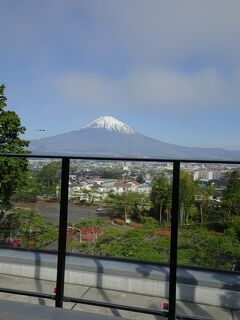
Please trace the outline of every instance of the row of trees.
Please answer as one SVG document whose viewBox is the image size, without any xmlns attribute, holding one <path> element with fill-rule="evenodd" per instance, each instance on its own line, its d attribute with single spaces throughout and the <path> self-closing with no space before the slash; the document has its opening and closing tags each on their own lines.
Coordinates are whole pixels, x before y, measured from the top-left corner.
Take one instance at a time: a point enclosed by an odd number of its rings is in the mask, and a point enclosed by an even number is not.
<svg viewBox="0 0 240 320">
<path fill-rule="evenodd" d="M 36 200 L 38 196 L 42 197 L 46 196 L 49 198 L 56 199 L 56 188 L 60 185 L 61 175 L 61 161 L 54 161 L 44 166 L 38 171 L 28 170 L 25 176 L 25 180 L 23 184 L 17 187 L 13 196 L 14 201 L 23 201 L 27 202 Z"/>
<path fill-rule="evenodd" d="M 240 216 L 240 171 L 233 171 L 227 175 L 228 183 L 226 189 L 223 191 L 221 203 L 213 200 L 214 190 L 214 186 L 209 186 L 203 187 L 198 184 L 198 181 L 193 181 L 192 177 L 187 172 L 181 171 L 180 176 L 180 188 L 179 197 L 180 211 L 179 215 L 181 225 L 185 224 L 187 225 L 191 222 L 199 223 L 202 226 L 208 223 L 229 221 L 234 216 Z M 153 206 L 153 212 L 156 218 L 159 217 L 160 222 L 163 220 L 170 222 L 171 202 L 171 198 L 172 186 L 168 179 L 163 175 L 159 175 L 153 182 L 151 194 L 150 195 Z"/>
</svg>

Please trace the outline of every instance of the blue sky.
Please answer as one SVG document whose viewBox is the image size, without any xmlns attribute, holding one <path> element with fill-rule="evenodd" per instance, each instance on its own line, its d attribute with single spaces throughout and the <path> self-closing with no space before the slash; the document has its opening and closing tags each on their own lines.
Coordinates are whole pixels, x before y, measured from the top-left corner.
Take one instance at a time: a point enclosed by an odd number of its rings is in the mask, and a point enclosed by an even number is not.
<svg viewBox="0 0 240 320">
<path fill-rule="evenodd" d="M 221 147 L 240 150 L 240 37 L 239 0 L 165 0 L 63 0 L 1 0 L 0 20 L 1 38 L 0 63 L 0 83 L 5 83 L 9 108 L 18 113 L 27 129 L 26 137 L 30 139 L 53 135 L 78 129 L 85 124 L 100 116 L 107 115 L 115 117 L 142 133 L 166 142 L 189 146 Z"/>
</svg>

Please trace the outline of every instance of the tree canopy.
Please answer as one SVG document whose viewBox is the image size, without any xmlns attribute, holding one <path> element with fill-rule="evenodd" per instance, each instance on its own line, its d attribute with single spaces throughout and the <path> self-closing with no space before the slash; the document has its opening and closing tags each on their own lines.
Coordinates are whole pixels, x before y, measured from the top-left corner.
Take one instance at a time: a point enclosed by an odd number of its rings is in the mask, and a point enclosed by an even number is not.
<svg viewBox="0 0 240 320">
<path fill-rule="evenodd" d="M 158 175 L 153 181 L 150 197 L 152 203 L 154 207 L 154 210 L 155 216 L 159 217 L 160 224 L 161 222 L 164 217 L 163 214 L 165 215 L 166 213 L 166 218 L 169 222 L 169 217 L 171 205 L 171 185 L 167 178 L 163 175 Z"/>
<path fill-rule="evenodd" d="M 149 207 L 149 203 L 148 196 L 142 193 L 130 191 L 126 191 L 120 194 L 110 194 L 108 198 L 107 199 L 107 203 L 109 204 L 118 210 L 119 214 L 126 220 L 130 217 L 136 220 L 141 220 L 141 217 L 144 213 Z"/>
<path fill-rule="evenodd" d="M 3 109 L 7 106 L 7 99 L 4 94 L 5 89 L 5 85 L 0 85 L 0 153 L 26 153 L 26 147 L 28 146 L 29 142 L 21 138 L 20 135 L 25 133 L 25 127 L 21 125 L 20 117 L 13 111 L 7 111 Z"/>
<path fill-rule="evenodd" d="M 238 171 L 232 171 L 229 176 L 228 184 L 226 190 L 224 190 L 223 195 L 223 203 L 227 210 L 228 210 L 229 216 L 234 215 L 240 215 L 240 172 Z"/>
<path fill-rule="evenodd" d="M 51 186 L 55 186 L 56 184 L 60 184 L 61 176 L 61 162 L 59 161 L 53 161 L 42 167 L 42 169 L 37 173 L 36 177 L 39 182 L 44 185 Z"/>
<path fill-rule="evenodd" d="M 17 114 L 13 111 L 6 111 L 5 108 L 7 105 L 7 99 L 4 94 L 5 86 L 0 84 L 0 153 L 27 153 L 26 147 L 28 146 L 28 141 L 22 139 L 20 135 L 25 132 L 25 127 L 22 126 L 20 119 Z M 8 158 L 1 156 L 0 159 L 0 219 L 3 219 L 5 214 L 12 206 L 11 201 L 13 194 L 15 190 L 24 180 L 24 175 L 27 169 L 27 160 L 19 158 Z"/>
</svg>

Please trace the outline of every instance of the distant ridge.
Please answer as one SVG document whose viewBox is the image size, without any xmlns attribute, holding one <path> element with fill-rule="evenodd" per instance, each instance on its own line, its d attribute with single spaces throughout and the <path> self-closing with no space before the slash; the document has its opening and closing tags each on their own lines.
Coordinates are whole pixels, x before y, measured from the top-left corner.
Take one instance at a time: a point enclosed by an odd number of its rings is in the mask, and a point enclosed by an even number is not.
<svg viewBox="0 0 240 320">
<path fill-rule="evenodd" d="M 110 116 L 103 116 L 93 121 L 77 130 L 54 136 L 31 141 L 30 148 L 33 154 L 53 155 L 86 156 L 99 156 L 122 157 L 151 158 L 170 159 L 227 160 L 240 161 L 240 151 L 233 151 L 217 148 L 193 148 L 181 146 L 163 142 L 146 136 L 136 131 L 120 121 Z"/>
</svg>

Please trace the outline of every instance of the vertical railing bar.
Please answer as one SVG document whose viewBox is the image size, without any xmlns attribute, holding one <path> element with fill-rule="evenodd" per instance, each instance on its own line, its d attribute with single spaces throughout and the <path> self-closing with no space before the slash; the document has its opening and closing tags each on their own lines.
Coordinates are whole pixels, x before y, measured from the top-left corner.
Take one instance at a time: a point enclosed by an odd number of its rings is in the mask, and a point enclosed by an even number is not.
<svg viewBox="0 0 240 320">
<path fill-rule="evenodd" d="M 64 283 L 65 273 L 65 267 L 66 245 L 66 232 L 67 226 L 68 204 L 68 193 L 69 177 L 69 173 L 70 159 L 67 157 L 63 157 L 62 160 L 61 184 L 60 206 L 59 229 L 58 250 L 57 273 L 56 293 L 56 297 L 55 306 L 61 308 L 63 307 Z"/>
<path fill-rule="evenodd" d="M 177 252 L 178 230 L 178 225 L 179 203 L 179 195 L 180 173 L 180 161 L 173 161 L 173 172 L 172 195 L 172 204 L 171 227 L 171 236 L 170 259 L 170 266 L 169 289 L 169 311 L 168 320 L 176 320 L 176 281 L 177 275 L 176 277 L 177 269 Z"/>
</svg>

